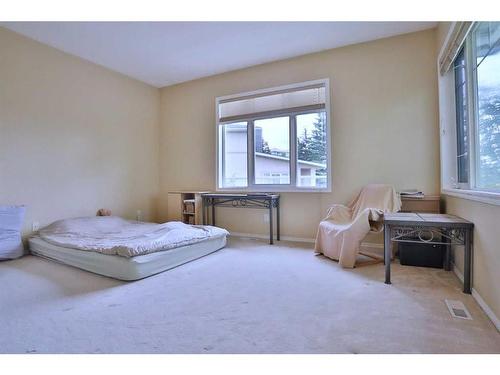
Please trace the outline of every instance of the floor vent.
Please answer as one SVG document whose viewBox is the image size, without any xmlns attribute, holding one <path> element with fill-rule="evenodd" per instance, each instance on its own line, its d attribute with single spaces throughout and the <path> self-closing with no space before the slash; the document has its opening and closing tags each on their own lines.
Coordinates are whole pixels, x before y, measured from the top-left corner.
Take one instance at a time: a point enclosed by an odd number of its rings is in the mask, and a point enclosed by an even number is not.
<svg viewBox="0 0 500 375">
<path fill-rule="evenodd" d="M 445 299 L 445 302 L 449 310 L 451 315 L 456 318 L 471 320 L 472 320 L 472 318 L 469 312 L 465 306 L 461 301 L 455 300 L 449 300 Z"/>
</svg>

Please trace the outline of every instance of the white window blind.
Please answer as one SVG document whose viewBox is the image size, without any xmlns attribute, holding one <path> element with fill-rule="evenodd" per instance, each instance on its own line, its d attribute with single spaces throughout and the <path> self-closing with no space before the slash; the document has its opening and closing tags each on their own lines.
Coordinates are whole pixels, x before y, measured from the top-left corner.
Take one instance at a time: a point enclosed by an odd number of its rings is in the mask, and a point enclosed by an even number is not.
<svg viewBox="0 0 500 375">
<path fill-rule="evenodd" d="M 449 71 L 455 59 L 460 51 L 463 44 L 474 23 L 475 22 L 455 22 L 451 27 L 450 36 L 444 48 L 441 56 L 439 60 L 439 66 L 440 74 L 443 75 Z"/>
<path fill-rule="evenodd" d="M 265 116 L 271 114 L 278 114 L 284 111 L 289 112 L 295 110 L 300 111 L 309 110 L 324 109 L 326 101 L 326 91 L 324 83 L 316 85 L 263 93 L 228 99 L 219 101 L 219 122 L 235 121 L 251 117 Z"/>
</svg>

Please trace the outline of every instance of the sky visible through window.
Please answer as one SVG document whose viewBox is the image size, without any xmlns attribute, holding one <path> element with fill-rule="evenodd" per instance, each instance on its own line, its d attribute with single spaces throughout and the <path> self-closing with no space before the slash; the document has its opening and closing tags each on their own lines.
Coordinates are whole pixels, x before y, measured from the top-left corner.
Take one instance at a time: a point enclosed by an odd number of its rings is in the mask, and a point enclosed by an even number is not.
<svg viewBox="0 0 500 375">
<path fill-rule="evenodd" d="M 261 120 L 255 120 L 255 128 L 260 130 L 262 133 L 261 137 L 264 144 L 269 149 L 269 153 L 276 154 L 281 154 L 281 156 L 289 157 L 289 116 L 285 117 L 280 117 Z M 258 145 L 256 143 L 256 151 Z"/>
<path fill-rule="evenodd" d="M 284 119 L 286 119 L 286 126 L 288 130 L 288 117 L 278 117 L 264 120 L 266 125 L 262 127 L 262 136 L 263 140 L 268 142 L 270 149 L 274 148 L 282 150 L 289 150 L 289 142 L 288 133 L 283 132 L 283 127 Z M 308 134 L 312 134 L 314 127 L 314 122 L 318 117 L 318 113 L 307 114 L 301 115 L 301 121 L 297 128 L 297 137 L 301 137 L 305 128 Z M 259 126 L 259 122 L 256 122 L 255 126 Z"/>
</svg>

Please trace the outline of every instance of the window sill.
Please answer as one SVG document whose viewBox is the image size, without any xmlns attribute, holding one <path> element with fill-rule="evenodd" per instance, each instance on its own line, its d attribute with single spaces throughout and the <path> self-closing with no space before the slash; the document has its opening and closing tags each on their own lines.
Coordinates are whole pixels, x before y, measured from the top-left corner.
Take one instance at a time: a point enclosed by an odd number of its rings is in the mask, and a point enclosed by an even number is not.
<svg viewBox="0 0 500 375">
<path fill-rule="evenodd" d="M 446 189 L 442 189 L 442 194 L 445 195 L 476 201 L 488 204 L 500 206 L 500 193 L 484 191 L 472 190 L 464 189 L 444 188 Z"/>
<path fill-rule="evenodd" d="M 297 188 L 275 187 L 263 187 L 260 189 L 256 189 L 234 188 L 217 188 L 215 192 L 224 193 L 243 193 L 241 194 L 248 193 L 264 192 L 277 193 L 332 193 L 331 188 L 320 189 L 316 188 Z"/>
</svg>

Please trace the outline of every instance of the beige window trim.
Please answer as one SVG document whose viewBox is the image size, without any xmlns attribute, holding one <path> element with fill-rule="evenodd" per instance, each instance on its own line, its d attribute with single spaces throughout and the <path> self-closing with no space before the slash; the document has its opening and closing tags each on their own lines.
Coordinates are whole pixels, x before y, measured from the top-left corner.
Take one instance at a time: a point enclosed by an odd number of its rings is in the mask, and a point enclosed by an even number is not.
<svg viewBox="0 0 500 375">
<path fill-rule="evenodd" d="M 466 38 L 468 34 L 471 30 L 475 22 L 454 22 L 450 29 L 447 39 L 444 45 L 440 55 L 439 62 L 439 70 L 441 75 L 446 74 L 450 69 Z"/>
</svg>

